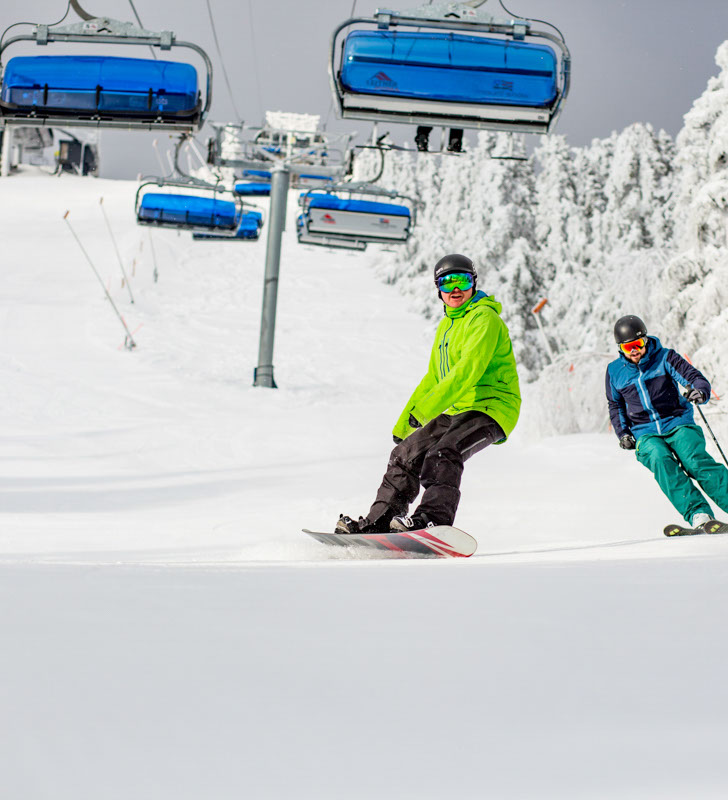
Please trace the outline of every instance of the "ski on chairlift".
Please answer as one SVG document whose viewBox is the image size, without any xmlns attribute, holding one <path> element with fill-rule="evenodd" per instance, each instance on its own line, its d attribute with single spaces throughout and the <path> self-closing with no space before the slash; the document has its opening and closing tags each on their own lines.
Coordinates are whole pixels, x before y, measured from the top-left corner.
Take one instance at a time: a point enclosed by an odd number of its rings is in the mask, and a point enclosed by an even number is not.
<svg viewBox="0 0 728 800">
<path fill-rule="evenodd" d="M 570 53 L 558 29 L 548 30 L 534 20 L 493 15 L 480 8 L 483 3 L 437 3 L 405 11 L 378 10 L 372 18 L 352 18 L 338 26 L 331 38 L 329 69 L 332 90 L 339 118 L 419 125 L 417 147 L 426 151 L 428 135 L 435 125 L 450 129 L 449 150 L 457 151 L 463 128 L 545 134 L 553 128 L 568 94 L 570 79 Z"/>
<path fill-rule="evenodd" d="M 32 33 L 10 37 L 0 48 L 0 116 L 5 124 L 116 128 L 143 130 L 172 130 L 190 132 L 202 127 L 212 100 L 212 65 L 205 51 L 194 43 L 177 40 L 171 31 L 154 32 L 109 18 L 95 18 L 83 11 L 76 1 L 73 6 L 82 18 L 82 22 L 65 25 L 36 25 Z M 198 75 L 195 66 L 182 62 L 104 55 L 65 55 L 13 56 L 3 67 L 2 58 L 8 47 L 24 40 L 43 46 L 70 43 L 89 45 L 142 45 L 168 51 L 174 48 L 190 49 L 198 54 L 204 63 L 207 74 L 204 104 L 198 85 Z"/>
</svg>

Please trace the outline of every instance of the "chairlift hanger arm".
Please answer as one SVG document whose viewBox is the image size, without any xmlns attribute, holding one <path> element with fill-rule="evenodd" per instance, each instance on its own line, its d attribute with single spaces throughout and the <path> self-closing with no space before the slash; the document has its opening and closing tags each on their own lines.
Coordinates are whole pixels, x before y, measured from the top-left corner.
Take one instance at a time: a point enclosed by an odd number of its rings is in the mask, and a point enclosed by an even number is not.
<svg viewBox="0 0 728 800">
<path fill-rule="evenodd" d="M 95 16 L 87 12 L 82 8 L 77 0 L 70 0 L 70 5 L 82 20 L 90 20 L 95 18 Z"/>
</svg>

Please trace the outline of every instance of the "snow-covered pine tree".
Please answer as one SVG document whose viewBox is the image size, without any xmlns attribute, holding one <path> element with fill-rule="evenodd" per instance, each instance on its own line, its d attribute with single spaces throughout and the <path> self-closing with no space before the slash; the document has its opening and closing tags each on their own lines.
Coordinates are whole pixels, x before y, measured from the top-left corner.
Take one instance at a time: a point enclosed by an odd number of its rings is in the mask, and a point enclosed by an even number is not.
<svg viewBox="0 0 728 800">
<path fill-rule="evenodd" d="M 677 139 L 677 164 L 678 168 L 675 253 L 654 293 L 654 306 L 665 335 L 675 348 L 688 355 L 711 380 L 719 397 L 728 389 L 728 354 L 725 343 L 728 339 L 728 41 L 718 48 L 715 60 L 721 72 L 709 80 L 707 88 L 685 116 L 685 124 Z M 728 423 L 717 421 L 725 436 L 728 432 Z"/>
</svg>

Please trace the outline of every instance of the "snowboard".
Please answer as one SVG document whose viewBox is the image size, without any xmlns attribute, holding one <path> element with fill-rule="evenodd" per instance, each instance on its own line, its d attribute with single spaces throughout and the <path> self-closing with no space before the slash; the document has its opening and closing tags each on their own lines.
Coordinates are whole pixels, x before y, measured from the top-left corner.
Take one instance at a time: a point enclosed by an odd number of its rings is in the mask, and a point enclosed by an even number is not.
<svg viewBox="0 0 728 800">
<path fill-rule="evenodd" d="M 716 520 L 712 520 L 699 528 L 687 528 L 676 524 L 666 526 L 663 531 L 665 535 L 669 537 L 678 536 L 685 536 L 707 534 L 715 534 L 728 533 L 728 524 Z"/>
<path fill-rule="evenodd" d="M 401 532 L 350 534 L 319 532 L 303 529 L 305 533 L 323 544 L 337 547 L 374 549 L 404 558 L 409 557 L 470 557 L 477 549 L 477 541 L 465 531 L 449 526 L 435 526 L 424 529 Z"/>
</svg>

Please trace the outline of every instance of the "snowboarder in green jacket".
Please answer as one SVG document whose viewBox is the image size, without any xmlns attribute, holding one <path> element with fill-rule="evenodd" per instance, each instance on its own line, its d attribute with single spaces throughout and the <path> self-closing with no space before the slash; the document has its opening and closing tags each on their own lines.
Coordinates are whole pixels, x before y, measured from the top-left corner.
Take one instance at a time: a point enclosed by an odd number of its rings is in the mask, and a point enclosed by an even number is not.
<svg viewBox="0 0 728 800">
<path fill-rule="evenodd" d="M 521 399 L 514 355 L 508 329 L 500 317 L 501 304 L 481 291 L 476 291 L 477 273 L 472 261 L 464 255 L 453 254 L 443 257 L 434 267 L 434 281 L 444 306 L 444 317 L 437 329 L 427 372 L 406 404 L 393 430 L 395 446 L 391 453 L 385 474 L 369 513 L 357 521 L 342 514 L 335 528 L 335 532 L 344 534 L 415 530 L 434 525 L 449 525 L 453 523 L 460 499 L 459 488 L 465 460 L 491 444 L 504 442 L 518 421 Z M 420 503 L 410 516 L 407 511 L 419 493 L 421 485 L 424 490 Z"/>
</svg>

